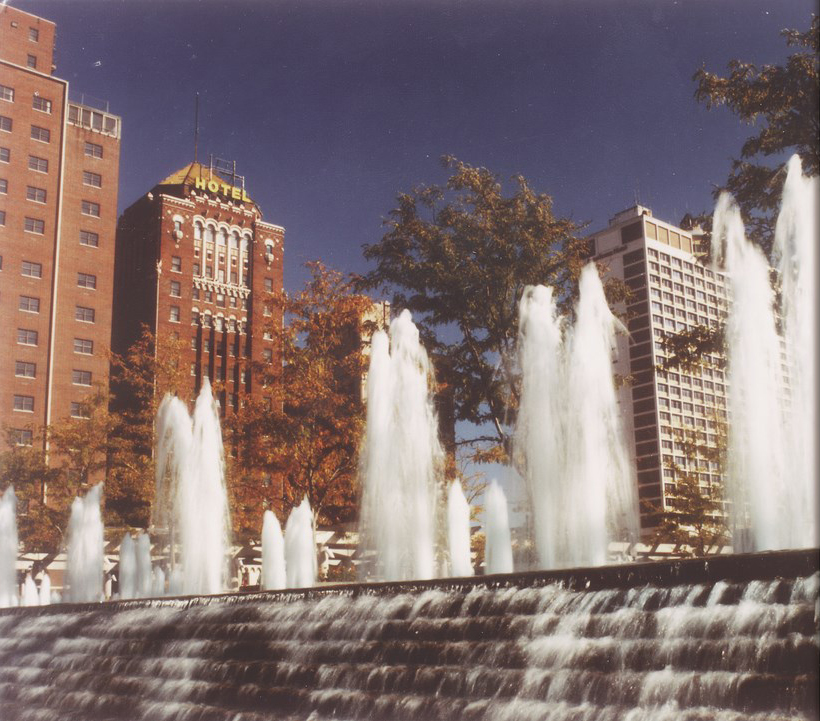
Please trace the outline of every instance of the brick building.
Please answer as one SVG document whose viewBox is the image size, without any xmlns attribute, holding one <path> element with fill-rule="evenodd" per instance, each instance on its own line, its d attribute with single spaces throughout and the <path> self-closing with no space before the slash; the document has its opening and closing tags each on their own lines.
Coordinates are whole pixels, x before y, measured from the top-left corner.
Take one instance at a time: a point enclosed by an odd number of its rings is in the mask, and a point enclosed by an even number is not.
<svg viewBox="0 0 820 721">
<path fill-rule="evenodd" d="M 82 402 L 96 384 L 108 386 L 110 338 L 121 121 L 102 103 L 74 102 L 69 95 L 69 82 L 53 75 L 55 24 L 4 4 L 0 6 L 0 340 L 0 426 L 12 429 L 14 443 L 28 445 L 36 441 L 38 429 L 65 417 L 83 415 Z M 2 435 L 0 449 L 6 446 Z"/>
<path fill-rule="evenodd" d="M 261 210 L 249 196 L 242 177 L 232 171 L 220 170 L 213 161 L 206 165 L 193 162 L 167 177 L 123 212 L 117 228 L 114 307 L 113 350 L 122 355 L 140 336 L 143 324 L 160 338 L 171 336 L 184 341 L 182 367 L 190 369 L 190 386 L 187 401 L 194 398 L 205 377 L 216 383 L 223 415 L 237 408 L 244 394 L 260 395 L 264 390 L 252 371 L 253 362 L 270 363 L 278 354 L 269 328 L 282 323 L 282 311 L 274 296 L 283 290 L 283 228 L 263 221 Z"/>
</svg>

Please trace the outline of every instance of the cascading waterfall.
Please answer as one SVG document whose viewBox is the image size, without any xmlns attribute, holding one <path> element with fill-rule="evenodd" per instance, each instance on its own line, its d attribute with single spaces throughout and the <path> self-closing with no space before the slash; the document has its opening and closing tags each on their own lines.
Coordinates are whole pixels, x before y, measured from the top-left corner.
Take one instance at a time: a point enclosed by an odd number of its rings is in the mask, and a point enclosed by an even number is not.
<svg viewBox="0 0 820 721">
<path fill-rule="evenodd" d="M 66 571 L 66 590 L 64 594 L 66 600 L 73 602 L 99 602 L 103 596 L 103 580 L 104 532 L 100 506 L 103 485 L 99 483 L 91 488 L 84 497 L 76 497 L 72 504 L 68 528 Z"/>
<path fill-rule="evenodd" d="M 820 235 L 818 224 L 818 178 L 804 176 L 799 156 L 794 155 L 789 162 L 776 229 L 773 254 L 779 274 L 782 301 L 781 314 L 788 362 L 790 391 L 785 428 L 787 475 L 788 521 L 781 530 L 791 536 L 782 540 L 783 547 L 817 547 L 820 542 L 817 466 L 817 302 L 817 240 Z"/>
<path fill-rule="evenodd" d="M 157 480 L 155 524 L 168 529 L 173 556 L 177 543 L 180 549 L 181 571 L 181 591 L 186 594 L 214 594 L 225 590 L 228 571 L 227 560 L 230 532 L 229 509 L 225 484 L 223 449 L 218 409 L 206 378 L 195 404 L 193 419 L 188 415 L 184 402 L 167 395 L 159 409 L 157 419 L 157 449 L 156 476 Z M 172 587 L 176 583 L 172 573 Z"/>
<path fill-rule="evenodd" d="M 276 590 L 286 588 L 287 582 L 285 560 L 284 540 L 279 522 L 272 510 L 266 510 L 263 516 L 262 545 L 262 568 L 261 589 L 266 590 Z"/>
<path fill-rule="evenodd" d="M 448 490 L 447 502 L 448 540 L 450 563 L 450 573 L 454 576 L 473 576 L 470 542 L 470 507 L 464 495 L 460 482 L 456 480 L 451 483 Z"/>
<path fill-rule="evenodd" d="M 16 512 L 16 498 L 13 486 L 9 486 L 0 497 L 0 608 L 16 606 L 18 602 L 18 595 L 16 573 L 16 565 L 18 550 L 18 538 Z"/>
<path fill-rule="evenodd" d="M 484 502 L 485 560 L 487 574 L 509 573 L 513 572 L 513 560 L 507 501 L 505 493 L 496 480 L 492 480 L 485 493 Z"/>
<path fill-rule="evenodd" d="M 522 376 L 521 400 L 515 437 L 516 458 L 521 464 L 532 506 L 534 532 L 540 567 L 547 568 L 605 564 L 607 560 L 607 546 L 611 540 L 638 540 L 638 515 L 635 481 L 622 431 L 612 369 L 612 354 L 615 347 L 615 332 L 621 325 L 609 310 L 595 264 L 588 264 L 581 273 L 575 323 L 571 328 L 563 328 L 551 289 L 542 286 L 526 288 L 519 307 L 519 353 Z"/>
<path fill-rule="evenodd" d="M 307 497 L 298 506 L 293 508 L 286 524 L 284 542 L 286 559 L 285 564 L 287 588 L 303 588 L 313 586 L 316 580 L 317 568 L 316 548 L 315 544 L 312 512 Z"/>
<path fill-rule="evenodd" d="M 438 438 L 437 422 L 428 385 L 431 375 L 428 357 L 419 341 L 419 334 L 407 310 L 391 321 L 389 348 L 387 335 L 380 331 L 373 334 L 367 385 L 367 427 L 362 454 L 363 497 L 360 524 L 361 545 L 364 550 L 375 555 L 375 577 L 385 580 L 428 579 L 435 575 L 435 523 L 438 476 L 443 454 Z"/>
</svg>

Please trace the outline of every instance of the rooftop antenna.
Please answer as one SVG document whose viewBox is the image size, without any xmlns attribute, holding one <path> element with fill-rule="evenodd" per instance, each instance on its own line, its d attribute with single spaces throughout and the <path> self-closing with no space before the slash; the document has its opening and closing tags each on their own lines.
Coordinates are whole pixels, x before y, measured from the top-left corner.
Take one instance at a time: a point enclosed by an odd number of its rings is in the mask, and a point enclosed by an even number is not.
<svg viewBox="0 0 820 721">
<path fill-rule="evenodd" d="M 199 92 L 196 92 L 195 97 L 195 114 L 194 151 L 194 162 L 196 163 L 198 160 L 198 146 L 199 124 Z"/>
</svg>

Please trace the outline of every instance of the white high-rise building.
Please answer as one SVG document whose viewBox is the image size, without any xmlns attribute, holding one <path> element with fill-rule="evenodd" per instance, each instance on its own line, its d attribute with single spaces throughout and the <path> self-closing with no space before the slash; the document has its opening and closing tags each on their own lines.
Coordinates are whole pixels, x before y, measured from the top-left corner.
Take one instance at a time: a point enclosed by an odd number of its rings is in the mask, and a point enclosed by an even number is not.
<svg viewBox="0 0 820 721">
<path fill-rule="evenodd" d="M 614 215 L 606 228 L 588 237 L 590 255 L 609 267 L 611 275 L 625 281 L 634 294 L 626 310 L 629 336 L 620 336 L 615 372 L 626 380 L 619 392 L 625 427 L 637 468 L 638 493 L 641 504 L 641 530 L 645 533 L 657 524 L 657 510 L 675 510 L 676 473 L 698 474 L 699 485 L 704 493 L 723 481 L 715 455 L 700 448 L 718 449 L 722 425 L 726 420 L 726 379 L 719 355 L 707 355 L 705 365 L 691 370 L 661 368 L 666 357 L 663 336 L 699 326 L 717 327 L 726 316 L 727 298 L 723 278 L 700 262 L 699 235 L 654 218 L 650 209 L 638 205 Z"/>
</svg>

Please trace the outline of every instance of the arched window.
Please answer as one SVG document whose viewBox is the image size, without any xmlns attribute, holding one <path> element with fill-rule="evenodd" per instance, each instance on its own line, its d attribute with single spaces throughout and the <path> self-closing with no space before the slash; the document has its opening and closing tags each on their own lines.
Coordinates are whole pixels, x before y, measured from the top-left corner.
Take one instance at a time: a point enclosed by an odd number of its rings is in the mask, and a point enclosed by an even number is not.
<svg viewBox="0 0 820 721">
<path fill-rule="evenodd" d="M 221 228 L 217 231 L 216 238 L 217 245 L 223 246 L 226 245 L 226 233 L 224 229 Z"/>
<path fill-rule="evenodd" d="M 204 238 L 205 242 L 209 242 L 212 243 L 214 234 L 212 226 L 206 226 L 204 230 Z"/>
<path fill-rule="evenodd" d="M 230 248 L 233 250 L 237 250 L 239 247 L 239 234 L 237 231 L 233 231 L 230 236 Z"/>
<path fill-rule="evenodd" d="M 203 227 L 201 222 L 197 221 L 194 226 L 194 236 L 195 240 L 201 240 L 202 238 Z"/>
</svg>

